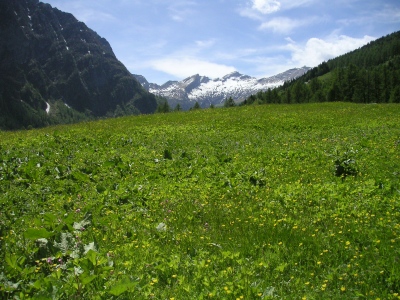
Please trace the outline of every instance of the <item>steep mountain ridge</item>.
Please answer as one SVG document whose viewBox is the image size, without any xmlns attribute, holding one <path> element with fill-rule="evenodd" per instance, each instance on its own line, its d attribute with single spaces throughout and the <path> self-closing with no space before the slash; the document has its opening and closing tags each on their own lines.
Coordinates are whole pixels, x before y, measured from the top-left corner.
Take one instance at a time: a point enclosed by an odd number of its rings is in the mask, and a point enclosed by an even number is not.
<svg viewBox="0 0 400 300">
<path fill-rule="evenodd" d="M 211 105 L 221 105 L 227 98 L 231 97 L 238 102 L 245 99 L 255 93 L 280 86 L 286 81 L 291 80 L 300 76 L 307 72 L 311 68 L 305 67 L 288 70 L 284 72 L 271 77 L 258 79 L 247 75 L 244 75 L 236 71 L 226 75 L 221 78 L 211 79 L 208 77 L 197 74 L 184 79 L 181 81 L 169 81 L 160 86 L 153 83 L 149 83 L 142 75 L 134 75 L 142 85 L 145 88 L 156 95 L 164 97 L 168 100 L 170 106 L 173 107 L 178 104 L 184 109 L 188 109 L 198 102 L 201 107 L 208 107 Z"/>
<path fill-rule="evenodd" d="M 36 0 L 0 0 L 0 128 L 8 129 L 25 127 L 30 125 L 35 127 L 58 123 L 66 123 L 93 117 L 113 116 L 117 114 L 153 113 L 157 106 L 155 96 L 147 92 L 115 56 L 108 42 L 73 16 Z"/>
</svg>

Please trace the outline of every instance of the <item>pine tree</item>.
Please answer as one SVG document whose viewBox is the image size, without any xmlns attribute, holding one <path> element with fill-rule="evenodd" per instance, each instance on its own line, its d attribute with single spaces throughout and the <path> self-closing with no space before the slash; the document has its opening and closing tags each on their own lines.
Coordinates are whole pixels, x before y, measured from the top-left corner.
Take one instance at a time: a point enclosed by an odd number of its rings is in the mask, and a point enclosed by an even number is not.
<svg viewBox="0 0 400 300">
<path fill-rule="evenodd" d="M 201 108 L 198 102 L 196 100 L 196 102 L 193 107 L 192 109 L 194 110 L 201 109 Z"/>
<path fill-rule="evenodd" d="M 393 90 L 390 97 L 390 101 L 388 102 L 393 103 L 400 103 L 400 86 L 396 86 Z"/>
<path fill-rule="evenodd" d="M 236 105 L 232 97 L 229 97 L 229 99 L 226 99 L 224 103 L 224 107 L 232 107 L 236 106 Z"/>
</svg>

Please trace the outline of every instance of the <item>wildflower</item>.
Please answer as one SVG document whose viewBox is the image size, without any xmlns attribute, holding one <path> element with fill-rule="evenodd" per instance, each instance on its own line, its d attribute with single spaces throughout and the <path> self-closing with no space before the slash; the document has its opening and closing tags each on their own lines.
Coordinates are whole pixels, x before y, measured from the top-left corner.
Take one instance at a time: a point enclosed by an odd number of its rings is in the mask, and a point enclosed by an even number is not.
<svg viewBox="0 0 400 300">
<path fill-rule="evenodd" d="M 346 289 L 343 285 L 340 289 L 343 293 Z"/>
</svg>

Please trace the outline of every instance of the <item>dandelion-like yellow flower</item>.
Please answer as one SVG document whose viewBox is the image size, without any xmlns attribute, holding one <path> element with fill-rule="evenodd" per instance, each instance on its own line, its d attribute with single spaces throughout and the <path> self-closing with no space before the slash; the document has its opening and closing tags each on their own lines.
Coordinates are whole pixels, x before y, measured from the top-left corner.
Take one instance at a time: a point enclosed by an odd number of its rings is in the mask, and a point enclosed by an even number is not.
<svg viewBox="0 0 400 300">
<path fill-rule="evenodd" d="M 343 293 L 346 289 L 343 285 L 340 289 Z"/>
</svg>

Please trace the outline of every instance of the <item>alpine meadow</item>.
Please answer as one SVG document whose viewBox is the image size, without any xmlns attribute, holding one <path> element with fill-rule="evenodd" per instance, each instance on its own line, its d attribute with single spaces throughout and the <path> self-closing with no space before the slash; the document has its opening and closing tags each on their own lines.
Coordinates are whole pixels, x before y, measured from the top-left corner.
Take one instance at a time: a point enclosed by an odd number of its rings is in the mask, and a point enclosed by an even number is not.
<svg viewBox="0 0 400 300">
<path fill-rule="evenodd" d="M 126 117 L 15 132 L 0 132 L 0 298 L 5 299 L 396 299 L 400 299 L 400 129 L 399 124 L 400 106 L 393 104 L 360 104 L 337 102 L 305 104 L 256 105 Z"/>
</svg>

